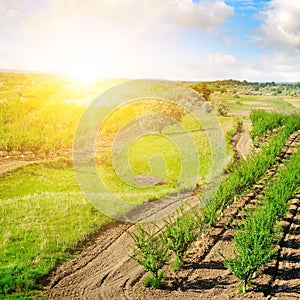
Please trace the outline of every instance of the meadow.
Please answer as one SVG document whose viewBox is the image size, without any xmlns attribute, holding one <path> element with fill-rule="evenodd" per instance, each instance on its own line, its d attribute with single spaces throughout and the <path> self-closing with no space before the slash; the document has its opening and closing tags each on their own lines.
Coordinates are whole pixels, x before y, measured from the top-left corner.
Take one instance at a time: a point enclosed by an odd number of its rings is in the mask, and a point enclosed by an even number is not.
<svg viewBox="0 0 300 300">
<path fill-rule="evenodd" d="M 123 81 L 115 80 L 85 84 L 49 75 L 21 74 L 10 74 L 2 73 L 0 77 L 1 88 L 0 93 L 0 152 L 3 160 L 29 160 L 24 165 L 13 168 L 8 175 L 1 174 L 0 183 L 0 297 L 14 297 L 28 295 L 42 288 L 43 279 L 61 263 L 72 258 L 89 243 L 80 243 L 112 220 L 94 208 L 82 194 L 75 175 L 70 155 L 72 146 L 74 132 L 81 115 L 90 101 L 104 90 Z M 180 126 L 175 124 L 163 127 L 161 132 L 151 132 L 128 144 L 127 158 L 134 173 L 138 176 L 152 176 L 159 179 L 164 184 L 144 186 L 142 189 L 128 184 L 116 174 L 111 155 L 111 145 L 116 133 L 130 118 L 140 116 L 141 107 L 137 106 L 113 115 L 111 123 L 107 123 L 99 134 L 100 139 L 96 153 L 97 170 L 100 177 L 111 192 L 126 201 L 134 203 L 142 203 L 157 200 L 175 190 L 179 191 L 190 187 L 188 182 L 183 182 L 182 186 L 177 186 L 178 178 L 182 170 L 180 153 L 169 137 L 177 136 L 180 147 L 184 149 L 184 141 Z M 226 166 L 231 174 L 221 185 L 215 197 L 205 209 L 201 219 L 204 224 L 213 225 L 220 215 L 223 208 L 229 205 L 234 198 L 247 190 L 268 168 L 290 134 L 297 129 L 299 117 L 277 117 L 273 114 L 267 126 L 258 119 L 252 119 L 254 126 L 253 139 L 285 124 L 285 129 L 272 139 L 269 144 L 248 162 L 235 163 Z M 212 94 L 211 101 L 212 105 L 221 101 L 229 106 L 229 114 L 217 117 L 226 138 L 228 157 L 234 156 L 229 142 L 244 118 L 248 119 L 251 110 L 258 107 L 266 109 L 293 113 L 300 110 L 283 98 L 291 95 L 240 95 L 236 98 L 235 86 L 231 85 L 226 93 L 221 94 L 217 91 Z M 211 166 L 211 152 L 207 135 L 198 122 L 188 114 L 180 115 L 179 122 L 188 131 L 194 142 L 200 166 L 196 185 L 201 188 L 205 185 Z M 186 164 L 186 172 L 193 172 L 195 165 Z M 176 110 L 169 106 L 167 114 L 175 114 Z M 143 107 L 144 111 L 149 112 L 153 108 Z M 267 115 L 262 114 L 260 119 L 267 119 Z M 101 138 L 106 141 L 106 146 L 101 144 Z"/>
</svg>

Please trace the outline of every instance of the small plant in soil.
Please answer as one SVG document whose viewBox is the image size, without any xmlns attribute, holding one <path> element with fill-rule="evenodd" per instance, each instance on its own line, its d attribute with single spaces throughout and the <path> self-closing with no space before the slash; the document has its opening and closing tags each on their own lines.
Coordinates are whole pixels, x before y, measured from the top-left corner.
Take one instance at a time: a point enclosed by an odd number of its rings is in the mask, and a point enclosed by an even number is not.
<svg viewBox="0 0 300 300">
<path fill-rule="evenodd" d="M 165 238 L 162 234 L 155 233 L 154 228 L 156 228 L 155 224 L 149 224 L 144 226 L 136 225 L 135 228 L 136 232 L 128 232 L 132 239 L 134 243 L 133 252 L 130 257 L 142 266 L 145 272 L 149 272 L 152 274 L 147 277 L 144 283 L 146 287 L 157 288 L 160 284 L 163 278 L 163 274 L 162 269 L 164 265 L 168 262 L 168 247 L 166 246 L 167 242 Z"/>
<path fill-rule="evenodd" d="M 196 239 L 198 235 L 197 224 L 194 216 L 185 212 L 182 209 L 177 212 L 175 216 L 164 220 L 165 228 L 164 234 L 167 241 L 168 248 L 175 254 L 175 258 L 173 266 L 174 271 L 178 271 L 190 247 L 192 242 Z"/>
<path fill-rule="evenodd" d="M 278 240 L 279 232 L 279 228 L 274 228 L 274 219 L 269 212 L 262 209 L 258 209 L 255 214 L 253 214 L 246 219 L 240 229 L 236 234 L 233 240 L 233 258 L 226 257 L 218 251 L 218 253 L 222 256 L 224 260 L 223 262 L 225 267 L 229 269 L 236 277 L 242 280 L 243 293 L 246 293 L 246 288 L 250 280 L 258 269 L 260 267 L 264 265 L 270 261 L 275 253 L 276 249 L 276 243 Z"/>
</svg>

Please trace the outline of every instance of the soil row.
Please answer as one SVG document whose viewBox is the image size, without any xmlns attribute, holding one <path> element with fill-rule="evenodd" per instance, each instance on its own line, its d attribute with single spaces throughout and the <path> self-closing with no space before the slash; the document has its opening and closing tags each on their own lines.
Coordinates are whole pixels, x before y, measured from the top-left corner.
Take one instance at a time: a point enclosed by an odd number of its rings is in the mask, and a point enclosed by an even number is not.
<svg viewBox="0 0 300 300">
<path fill-rule="evenodd" d="M 279 167 L 292 155 L 300 141 L 300 131 L 297 131 L 290 137 L 274 165 L 258 183 L 253 186 L 253 190 L 226 209 L 218 223 L 208 232 L 204 233 L 194 244 L 184 266 L 177 274 L 167 273 L 162 288 L 157 290 L 146 289 L 142 286 L 145 275 L 141 267 L 128 257 L 131 248 L 132 240 L 124 230 L 127 229 L 131 230 L 133 226 L 126 224 L 118 224 L 101 232 L 94 245 L 90 247 L 75 259 L 62 265 L 49 278 L 48 293 L 49 299 L 218 299 L 222 298 L 227 299 L 231 298 L 242 299 L 241 295 L 237 293 L 239 282 L 228 270 L 224 268 L 220 257 L 215 251 L 220 249 L 226 256 L 231 250 L 231 242 L 234 232 L 233 225 L 243 216 L 245 207 L 256 204 L 259 200 L 259 196 L 269 178 L 275 176 Z M 288 218 L 284 237 L 278 251 L 278 258 L 274 263 L 272 278 L 262 276 L 257 280 L 252 292 L 242 297 L 257 299 L 281 297 L 282 293 L 288 293 L 288 297 L 294 297 L 295 289 L 286 290 L 285 286 L 290 285 L 290 273 L 282 272 L 292 266 L 293 260 L 282 260 L 293 257 L 295 265 L 299 261 L 299 255 L 297 251 L 299 244 L 299 199 L 298 194 L 291 204 L 293 217 Z M 292 243 L 294 246 L 293 251 L 286 246 Z M 270 266 L 261 271 L 267 274 Z M 300 282 L 297 277 L 293 285 Z M 292 298 L 279 298 L 283 299 L 294 299 Z"/>
</svg>

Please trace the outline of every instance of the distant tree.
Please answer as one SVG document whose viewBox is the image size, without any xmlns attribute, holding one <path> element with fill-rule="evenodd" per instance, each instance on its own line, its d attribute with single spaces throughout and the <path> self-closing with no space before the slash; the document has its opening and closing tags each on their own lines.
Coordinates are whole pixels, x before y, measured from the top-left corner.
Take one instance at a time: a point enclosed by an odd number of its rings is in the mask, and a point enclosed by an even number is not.
<svg viewBox="0 0 300 300">
<path fill-rule="evenodd" d="M 142 102 L 142 115 L 146 116 L 140 120 L 140 125 L 145 128 L 149 128 L 149 130 L 156 130 L 161 134 L 163 130 L 166 126 L 176 124 L 177 122 L 181 122 L 182 118 L 186 113 L 184 109 L 180 106 L 174 103 L 160 100 L 155 100 L 151 101 L 146 101 Z"/>
<path fill-rule="evenodd" d="M 213 90 L 208 84 L 209 83 L 203 82 L 199 82 L 201 83 L 193 84 L 191 85 L 191 89 L 192 88 L 198 92 L 203 96 L 206 101 L 209 101 Z"/>
</svg>

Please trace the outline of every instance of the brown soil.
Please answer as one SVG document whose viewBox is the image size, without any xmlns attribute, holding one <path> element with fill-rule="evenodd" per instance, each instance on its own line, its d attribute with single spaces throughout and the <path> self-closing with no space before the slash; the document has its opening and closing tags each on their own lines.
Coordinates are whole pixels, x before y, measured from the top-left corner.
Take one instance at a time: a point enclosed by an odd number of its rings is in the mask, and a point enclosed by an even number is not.
<svg viewBox="0 0 300 300">
<path fill-rule="evenodd" d="M 188 257 L 182 269 L 176 274 L 165 271 L 166 276 L 160 289 L 154 290 L 143 287 L 143 281 L 146 275 L 140 266 L 128 257 L 131 250 L 132 240 L 124 230 L 133 230 L 133 226 L 126 224 L 120 224 L 108 228 L 100 234 L 94 245 L 88 248 L 75 259 L 60 266 L 49 278 L 49 283 L 47 287 L 47 295 L 49 299 L 299 299 L 300 288 L 299 267 L 299 248 L 300 239 L 299 235 L 300 217 L 299 211 L 300 201 L 300 193 L 291 201 L 290 212 L 285 221 L 284 237 L 278 249 L 278 256 L 272 263 L 260 271 L 260 276 L 255 280 L 247 294 L 243 295 L 238 292 L 239 282 L 229 271 L 224 268 L 220 257 L 216 252 L 219 248 L 223 254 L 231 255 L 231 240 L 234 233 L 232 222 L 239 220 L 245 206 L 253 205 L 258 201 L 257 196 L 262 192 L 265 182 L 272 176 L 276 175 L 279 164 L 274 165 L 260 182 L 254 186 L 252 191 L 243 197 L 225 211 L 219 222 L 207 232 L 203 233 L 194 244 Z M 288 159 L 294 150 L 294 146 L 300 143 L 300 131 L 293 135 L 281 154 L 278 158 L 279 163 L 284 159 Z"/>
<path fill-rule="evenodd" d="M 16 167 L 35 161 L 36 160 L 24 159 L 5 158 L 0 158 L 0 177 L 4 177 L 11 173 Z"/>
<path fill-rule="evenodd" d="M 258 107 L 256 106 L 265 107 L 269 107 L 271 106 L 267 103 L 266 103 L 259 101 L 243 101 L 243 105 L 253 106 Z"/>
<path fill-rule="evenodd" d="M 237 159 L 241 158 L 246 159 L 246 156 L 251 152 L 253 147 L 251 137 L 250 139 L 249 133 L 252 128 L 252 125 L 250 120 L 244 120 L 242 125 L 238 127 L 237 132 L 233 137 L 231 141 L 231 143 L 236 154 Z"/>
<path fill-rule="evenodd" d="M 298 98 L 294 99 L 296 98 L 287 97 L 284 97 L 284 101 L 285 101 L 291 104 L 296 108 L 300 108 L 300 99 Z"/>
<path fill-rule="evenodd" d="M 249 109 L 249 111 L 243 110 L 229 110 L 229 115 L 231 115 L 245 117 L 249 116 L 251 112 Z"/>
</svg>

